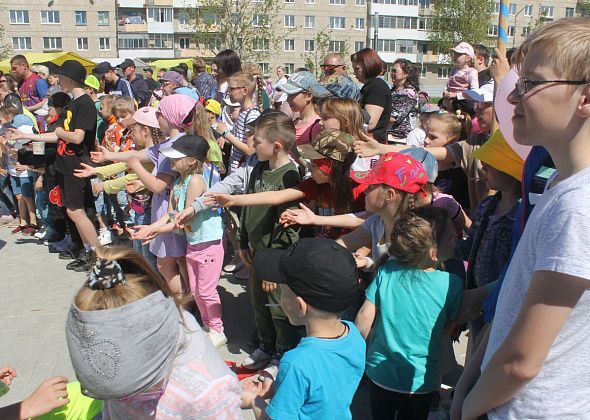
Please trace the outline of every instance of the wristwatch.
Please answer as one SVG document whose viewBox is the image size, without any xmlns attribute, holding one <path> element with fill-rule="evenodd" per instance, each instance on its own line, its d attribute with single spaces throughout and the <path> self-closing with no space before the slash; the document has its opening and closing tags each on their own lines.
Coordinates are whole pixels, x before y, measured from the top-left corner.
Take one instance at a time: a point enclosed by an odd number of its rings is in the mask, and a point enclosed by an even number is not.
<svg viewBox="0 0 590 420">
<path fill-rule="evenodd" d="M 232 131 L 228 128 L 227 128 L 221 133 L 221 137 L 225 138 L 226 135 Z"/>
</svg>

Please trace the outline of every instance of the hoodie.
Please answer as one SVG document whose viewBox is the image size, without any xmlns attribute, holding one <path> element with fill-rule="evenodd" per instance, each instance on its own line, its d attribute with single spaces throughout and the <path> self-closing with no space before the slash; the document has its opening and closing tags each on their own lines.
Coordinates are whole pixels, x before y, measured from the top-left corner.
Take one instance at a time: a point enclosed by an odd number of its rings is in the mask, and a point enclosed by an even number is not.
<svg viewBox="0 0 590 420">
<path fill-rule="evenodd" d="M 129 82 L 132 90 L 134 99 L 138 102 L 138 108 L 144 107 L 149 105 L 150 94 L 148 85 L 146 81 L 141 74 L 136 73 L 134 80 Z"/>
</svg>

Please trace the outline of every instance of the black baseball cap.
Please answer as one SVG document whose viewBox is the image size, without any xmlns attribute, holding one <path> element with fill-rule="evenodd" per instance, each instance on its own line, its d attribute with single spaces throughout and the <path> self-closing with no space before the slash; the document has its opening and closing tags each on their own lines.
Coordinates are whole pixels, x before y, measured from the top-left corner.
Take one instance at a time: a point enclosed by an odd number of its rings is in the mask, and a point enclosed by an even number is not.
<svg viewBox="0 0 590 420">
<path fill-rule="evenodd" d="M 63 76 L 68 78 L 80 85 L 83 86 L 86 78 L 87 73 L 85 67 L 79 62 L 75 60 L 67 60 L 62 63 L 57 73 L 59 76 Z"/>
<path fill-rule="evenodd" d="M 135 67 L 135 64 L 133 60 L 128 58 L 129 59 L 126 59 L 121 63 L 119 67 L 123 70 L 131 66 Z"/>
<path fill-rule="evenodd" d="M 102 78 L 105 73 L 111 70 L 115 70 L 115 69 L 108 61 L 104 61 L 100 63 L 94 68 L 93 72 L 99 79 Z"/>
<path fill-rule="evenodd" d="M 358 282 L 359 278 L 355 261 L 350 251 L 331 239 L 311 238 L 304 238 L 295 243 L 285 250 L 266 248 L 260 250 L 255 254 L 253 263 L 254 275 L 257 279 L 288 285 L 294 293 L 315 309 L 333 313 L 340 313 L 350 307 L 359 296 Z"/>
<path fill-rule="evenodd" d="M 206 160 L 209 149 L 209 144 L 203 137 L 195 135 L 184 135 L 176 140 L 172 145 L 160 149 L 160 153 L 169 158 L 176 159 L 187 157 L 193 157 L 201 161 Z"/>
</svg>

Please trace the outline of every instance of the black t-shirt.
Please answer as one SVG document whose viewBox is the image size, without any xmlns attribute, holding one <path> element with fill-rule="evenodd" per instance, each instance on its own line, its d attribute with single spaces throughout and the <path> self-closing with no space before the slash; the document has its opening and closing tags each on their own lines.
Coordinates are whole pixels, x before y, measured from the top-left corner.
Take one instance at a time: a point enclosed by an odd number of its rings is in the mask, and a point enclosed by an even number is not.
<svg viewBox="0 0 590 420">
<path fill-rule="evenodd" d="M 380 78 L 376 77 L 367 81 L 361 89 L 361 96 L 360 103 L 363 108 L 367 105 L 375 105 L 383 108 L 383 111 L 375 128 L 370 132 L 376 140 L 383 142 L 387 139 L 386 131 L 387 129 L 392 109 L 392 97 L 390 89 L 386 82 Z"/>
<path fill-rule="evenodd" d="M 63 125 L 64 130 L 72 132 L 77 129 L 81 129 L 85 131 L 83 142 L 79 144 L 68 143 L 61 139 L 58 139 L 57 156 L 56 155 L 55 167 L 58 172 L 69 175 L 73 174 L 74 170 L 80 167 L 80 162 L 89 163 L 89 152 L 94 150 L 96 141 L 97 119 L 97 111 L 94 102 L 86 93 L 70 102 L 66 109 L 67 113 Z"/>
</svg>

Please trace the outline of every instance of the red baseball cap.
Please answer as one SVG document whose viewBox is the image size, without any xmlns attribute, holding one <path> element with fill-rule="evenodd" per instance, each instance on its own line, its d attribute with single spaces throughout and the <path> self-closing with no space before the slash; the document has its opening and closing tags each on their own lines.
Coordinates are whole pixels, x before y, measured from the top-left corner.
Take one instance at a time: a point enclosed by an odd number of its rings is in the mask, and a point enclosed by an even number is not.
<svg viewBox="0 0 590 420">
<path fill-rule="evenodd" d="M 424 185 L 428 182 L 428 177 L 421 163 L 407 155 L 391 152 L 380 157 L 375 163 L 370 171 L 351 171 L 350 176 L 356 183 L 367 185 L 384 184 L 399 190 L 411 193 L 415 193 L 421 190 Z"/>
</svg>

